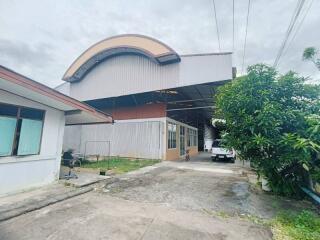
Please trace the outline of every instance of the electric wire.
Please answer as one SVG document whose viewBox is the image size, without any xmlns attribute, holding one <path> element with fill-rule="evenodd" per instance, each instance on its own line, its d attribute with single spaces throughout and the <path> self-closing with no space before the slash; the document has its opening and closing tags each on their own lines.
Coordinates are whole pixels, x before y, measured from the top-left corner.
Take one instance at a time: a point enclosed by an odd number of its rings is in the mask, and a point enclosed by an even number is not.
<svg viewBox="0 0 320 240">
<path fill-rule="evenodd" d="M 212 0 L 213 3 L 214 13 L 215 18 L 216 26 L 217 35 L 219 48 L 219 52 L 221 52 L 220 37 L 219 27 L 218 25 L 217 16 L 216 9 L 215 0 Z"/>
<path fill-rule="evenodd" d="M 235 11 L 235 1 L 233 0 L 233 2 L 232 9 L 233 7 L 232 16 L 233 14 L 232 21 L 232 33 L 233 31 L 232 36 L 232 51 L 234 54 L 234 42 L 235 36 L 234 37 L 235 30 L 234 32 L 235 28 L 234 29 L 235 23 L 234 25 L 235 21 L 234 15 Z"/>
<path fill-rule="evenodd" d="M 247 16 L 246 21 L 245 39 L 244 40 L 244 48 L 242 62 L 241 74 L 243 74 L 245 60 L 246 54 L 246 50 L 247 38 L 248 28 L 249 18 L 250 10 L 251 0 L 248 0 Z"/>
<path fill-rule="evenodd" d="M 284 51 L 283 55 L 287 55 L 286 54 L 290 48 L 293 42 L 301 28 L 305 19 L 309 12 L 313 4 L 314 0 L 311 0 L 308 7 L 307 7 L 301 20 L 299 23 L 299 24 L 295 30 L 291 39 L 290 38 L 288 45 L 287 43 L 287 47 Z"/>
<path fill-rule="evenodd" d="M 278 65 L 280 60 L 282 55 L 283 55 L 284 48 L 285 48 L 290 35 L 299 16 L 301 12 L 301 10 L 305 2 L 305 0 L 299 0 L 297 4 L 296 8 L 293 15 L 292 16 L 290 23 L 286 32 L 285 38 L 284 39 L 281 45 L 275 60 L 273 66 L 275 69 Z"/>
</svg>

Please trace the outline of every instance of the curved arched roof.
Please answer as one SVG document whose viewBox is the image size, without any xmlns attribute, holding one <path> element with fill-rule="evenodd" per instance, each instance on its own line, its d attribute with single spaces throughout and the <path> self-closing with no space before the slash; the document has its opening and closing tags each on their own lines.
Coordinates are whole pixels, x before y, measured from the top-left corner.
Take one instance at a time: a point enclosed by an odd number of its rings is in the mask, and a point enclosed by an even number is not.
<svg viewBox="0 0 320 240">
<path fill-rule="evenodd" d="M 95 65 L 104 60 L 110 57 L 118 55 L 129 54 L 137 54 L 142 55 L 146 57 L 159 64 L 167 64 L 181 61 L 179 55 L 173 50 L 169 47 L 163 43 L 155 39 L 146 36 L 133 34 L 127 34 L 125 35 L 120 35 L 105 39 L 99 42 L 92 46 L 88 49 L 76 59 L 68 69 L 64 75 L 63 80 L 70 82 L 78 81 L 82 79 L 85 74 L 92 69 Z"/>
</svg>

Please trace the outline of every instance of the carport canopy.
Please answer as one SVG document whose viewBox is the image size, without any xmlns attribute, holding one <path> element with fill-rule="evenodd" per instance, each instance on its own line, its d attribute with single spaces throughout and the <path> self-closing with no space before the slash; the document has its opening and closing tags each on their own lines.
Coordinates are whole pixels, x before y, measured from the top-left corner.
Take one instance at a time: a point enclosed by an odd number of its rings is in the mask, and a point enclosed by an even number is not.
<svg viewBox="0 0 320 240">
<path fill-rule="evenodd" d="M 180 87 L 178 88 L 166 89 L 155 91 L 128 95 L 87 101 L 87 103 L 99 109 L 109 109 L 142 105 L 156 103 L 165 103 L 167 106 L 166 110 L 167 116 L 176 120 L 183 122 L 192 126 L 197 127 L 204 122 L 210 123 L 214 113 L 214 97 L 216 88 L 231 80 L 226 80 L 219 82 L 209 83 L 194 85 Z"/>
</svg>

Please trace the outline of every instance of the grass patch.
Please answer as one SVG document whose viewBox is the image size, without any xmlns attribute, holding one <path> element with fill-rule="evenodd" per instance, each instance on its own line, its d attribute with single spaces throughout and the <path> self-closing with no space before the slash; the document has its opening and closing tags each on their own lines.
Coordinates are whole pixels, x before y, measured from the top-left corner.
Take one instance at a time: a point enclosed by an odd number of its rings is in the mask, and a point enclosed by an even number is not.
<svg viewBox="0 0 320 240">
<path fill-rule="evenodd" d="M 249 214 L 243 214 L 245 215 L 240 215 L 240 218 L 244 220 L 246 220 L 252 222 L 256 224 L 267 226 L 269 226 L 269 225 L 268 221 L 259 217 Z"/>
<path fill-rule="evenodd" d="M 264 219 L 251 215 L 244 214 L 239 216 L 241 219 L 252 222 L 256 224 L 268 227 L 272 227 L 271 228 L 273 235 L 273 240 L 320 240 L 320 216 L 308 210 L 304 210 L 299 212 L 287 211 L 280 212 L 274 219 L 270 220 Z M 224 212 L 209 212 L 208 210 L 204 209 L 206 213 L 224 218 L 230 217 L 231 216 Z"/>
<path fill-rule="evenodd" d="M 290 212 L 283 212 L 278 215 L 271 223 L 272 228 L 275 240 L 320 240 L 320 217 L 310 211 L 305 210 L 298 213 Z"/>
<path fill-rule="evenodd" d="M 97 161 L 84 161 L 81 166 L 81 167 L 85 168 L 100 169 L 111 170 L 116 173 L 119 174 L 124 173 L 138 169 L 144 167 L 153 165 L 160 162 L 160 160 L 142 159 L 134 159 L 115 157 L 113 157 L 108 159 Z"/>
</svg>

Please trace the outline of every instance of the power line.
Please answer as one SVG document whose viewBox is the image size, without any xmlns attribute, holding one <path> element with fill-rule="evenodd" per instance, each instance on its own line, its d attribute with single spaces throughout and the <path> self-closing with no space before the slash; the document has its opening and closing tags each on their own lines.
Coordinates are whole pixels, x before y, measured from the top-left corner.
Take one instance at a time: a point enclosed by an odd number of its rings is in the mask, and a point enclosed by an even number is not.
<svg viewBox="0 0 320 240">
<path fill-rule="evenodd" d="M 216 26 L 217 35 L 219 47 L 219 52 L 221 52 L 220 37 L 219 29 L 218 24 L 216 11 L 215 0 L 212 0 L 213 4 L 215 18 Z"/>
<path fill-rule="evenodd" d="M 277 67 L 278 64 L 283 53 L 284 49 L 285 48 L 289 37 L 298 18 L 300 14 L 302 8 L 305 2 L 305 0 L 299 0 L 297 4 L 296 8 L 293 15 L 292 16 L 291 20 L 289 25 L 284 39 L 279 50 L 274 63 L 273 66 L 274 68 Z"/>
<path fill-rule="evenodd" d="M 232 22 L 233 20 L 232 29 L 233 32 L 232 37 L 232 52 L 234 52 L 234 34 L 235 30 L 234 32 L 235 28 L 234 27 L 235 23 L 234 25 L 235 21 L 234 14 L 235 10 L 234 12 L 235 8 L 235 4 L 234 6 L 235 1 L 233 0 L 233 7 L 232 5 L 233 8 L 233 12 L 232 10 L 233 15 Z"/>
<path fill-rule="evenodd" d="M 243 57 L 242 62 L 242 66 L 241 75 L 243 72 L 245 59 L 246 53 L 246 46 L 247 38 L 248 24 L 249 20 L 250 8 L 251 0 L 248 0 L 247 16 L 246 21 L 246 28 L 245 35 L 244 46 Z"/>
<path fill-rule="evenodd" d="M 293 41 L 297 35 L 297 34 L 301 28 L 305 19 L 308 14 L 308 13 L 310 10 L 314 1 L 315 0 L 311 0 L 309 5 L 304 13 L 304 14 L 301 20 L 292 37 L 287 45 L 287 47 L 284 51 L 284 55 L 283 53 L 284 56 L 290 48 L 293 42 Z"/>
</svg>

